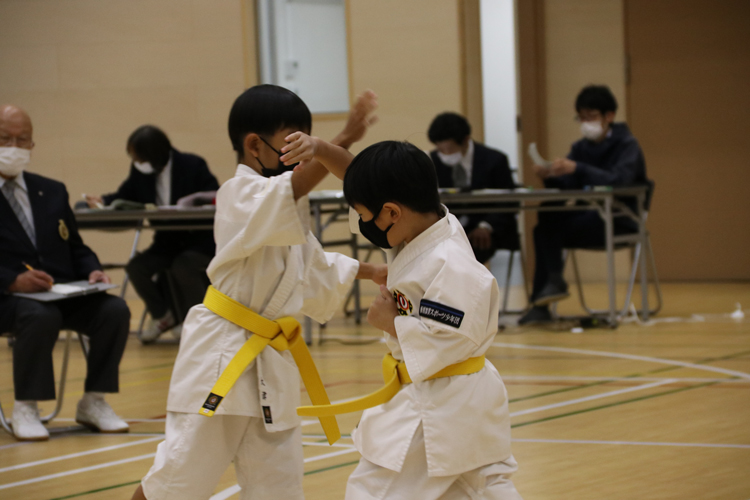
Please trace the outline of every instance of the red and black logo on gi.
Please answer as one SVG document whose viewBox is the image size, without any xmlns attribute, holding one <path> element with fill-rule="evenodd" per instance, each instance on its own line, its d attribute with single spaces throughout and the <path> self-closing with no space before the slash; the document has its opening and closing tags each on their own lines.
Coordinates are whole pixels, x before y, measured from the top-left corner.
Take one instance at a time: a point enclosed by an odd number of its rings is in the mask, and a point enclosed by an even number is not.
<svg viewBox="0 0 750 500">
<path fill-rule="evenodd" d="M 407 316 L 411 314 L 413 310 L 412 304 L 406 296 L 405 294 L 397 290 L 393 290 L 393 296 L 396 302 L 397 307 L 399 314 L 403 316 Z"/>
</svg>

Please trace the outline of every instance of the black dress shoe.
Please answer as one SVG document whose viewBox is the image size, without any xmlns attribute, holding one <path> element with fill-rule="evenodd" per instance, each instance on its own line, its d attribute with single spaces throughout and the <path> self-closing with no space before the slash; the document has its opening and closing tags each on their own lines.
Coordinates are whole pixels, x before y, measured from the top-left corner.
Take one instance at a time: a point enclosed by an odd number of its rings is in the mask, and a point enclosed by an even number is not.
<svg viewBox="0 0 750 500">
<path fill-rule="evenodd" d="M 518 320 L 518 326 L 526 326 L 538 324 L 549 323 L 554 321 L 548 307 L 544 306 L 534 306 Z"/>
<path fill-rule="evenodd" d="M 533 301 L 534 306 L 545 306 L 551 303 L 559 301 L 569 297 L 568 286 L 564 280 L 560 279 L 556 280 L 552 280 L 545 285 L 536 296 Z"/>
</svg>

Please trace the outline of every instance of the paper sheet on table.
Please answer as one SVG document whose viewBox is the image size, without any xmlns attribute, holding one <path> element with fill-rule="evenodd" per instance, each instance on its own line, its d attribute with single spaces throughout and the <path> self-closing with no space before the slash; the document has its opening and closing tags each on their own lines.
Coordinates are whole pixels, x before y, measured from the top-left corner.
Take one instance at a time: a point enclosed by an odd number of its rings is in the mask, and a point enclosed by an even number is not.
<svg viewBox="0 0 750 500">
<path fill-rule="evenodd" d="M 528 153 L 532 160 L 535 164 L 543 167 L 548 168 L 552 165 L 552 162 L 544 159 L 539 153 L 536 144 L 536 143 L 531 142 L 528 148 Z"/>
</svg>

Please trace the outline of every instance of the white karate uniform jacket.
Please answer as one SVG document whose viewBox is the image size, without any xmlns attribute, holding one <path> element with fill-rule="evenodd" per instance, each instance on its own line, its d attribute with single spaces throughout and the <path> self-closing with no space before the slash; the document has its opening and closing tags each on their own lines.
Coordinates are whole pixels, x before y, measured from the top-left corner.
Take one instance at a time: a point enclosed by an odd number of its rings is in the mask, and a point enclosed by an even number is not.
<svg viewBox="0 0 750 500">
<path fill-rule="evenodd" d="M 386 251 L 389 268 L 387 287 L 396 297 L 400 315 L 394 322 L 398 338 L 385 334 L 387 345 L 395 358 L 404 361 L 414 383 L 405 385 L 388 403 L 366 410 L 353 436 L 355 445 L 364 458 L 381 467 L 400 472 L 413 436 L 421 422 L 423 428 L 429 477 L 456 475 L 510 458 L 510 422 L 506 390 L 499 374 L 488 359 L 480 372 L 425 381 L 429 377 L 445 367 L 485 353 L 492 343 L 497 332 L 499 305 L 499 292 L 496 281 L 489 271 L 475 259 L 469 242 L 459 221 L 446 211 L 446 215 L 408 244 Z"/>
<path fill-rule="evenodd" d="M 295 202 L 289 173 L 266 179 L 246 165 L 239 164 L 234 178 L 223 184 L 218 192 L 214 228 L 216 255 L 206 271 L 214 287 L 268 319 L 274 319 L 302 313 L 320 322 L 327 322 L 343 302 L 359 269 L 359 262 L 337 253 L 326 253 L 310 231 L 309 199 L 305 196 Z M 198 413 L 216 381 L 233 357 L 249 337 L 249 332 L 220 317 L 199 303 L 191 309 L 184 323 L 179 352 L 174 366 L 166 410 L 173 412 Z M 240 377 L 219 407 L 215 415 L 235 415 L 265 418 L 265 427 L 269 432 L 282 431 L 300 425 L 296 410 L 300 403 L 300 383 L 299 372 L 289 351 L 279 352 L 268 346 Z M 264 417 L 263 407 L 268 407 Z"/>
</svg>

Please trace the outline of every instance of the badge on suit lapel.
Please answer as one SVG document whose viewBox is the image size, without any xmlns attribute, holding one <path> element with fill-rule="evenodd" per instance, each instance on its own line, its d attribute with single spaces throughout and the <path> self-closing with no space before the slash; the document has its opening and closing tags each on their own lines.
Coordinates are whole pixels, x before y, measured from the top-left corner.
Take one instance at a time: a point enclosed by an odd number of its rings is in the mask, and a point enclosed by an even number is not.
<svg viewBox="0 0 750 500">
<path fill-rule="evenodd" d="M 66 242 L 69 238 L 69 231 L 64 221 L 65 220 L 60 219 L 59 222 L 59 228 L 58 226 L 59 233 L 61 237 Z"/>
</svg>

